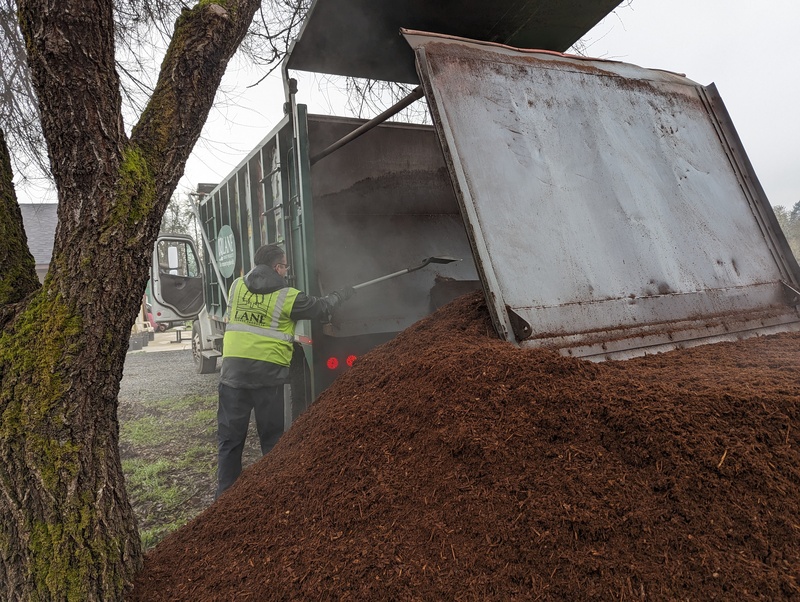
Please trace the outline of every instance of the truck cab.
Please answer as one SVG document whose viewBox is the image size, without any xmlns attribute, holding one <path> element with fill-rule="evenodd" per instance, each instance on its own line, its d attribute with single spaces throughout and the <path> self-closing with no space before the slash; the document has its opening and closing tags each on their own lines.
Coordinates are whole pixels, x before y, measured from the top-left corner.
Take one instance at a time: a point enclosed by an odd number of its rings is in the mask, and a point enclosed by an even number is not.
<svg viewBox="0 0 800 602">
<path fill-rule="evenodd" d="M 186 320 L 194 320 L 204 307 L 203 286 L 203 275 L 199 258 L 193 239 L 184 234 L 164 234 L 159 237 L 154 248 L 151 265 L 151 276 L 148 285 L 150 295 L 149 310 L 156 325 L 156 329 L 161 332 Z"/>
</svg>

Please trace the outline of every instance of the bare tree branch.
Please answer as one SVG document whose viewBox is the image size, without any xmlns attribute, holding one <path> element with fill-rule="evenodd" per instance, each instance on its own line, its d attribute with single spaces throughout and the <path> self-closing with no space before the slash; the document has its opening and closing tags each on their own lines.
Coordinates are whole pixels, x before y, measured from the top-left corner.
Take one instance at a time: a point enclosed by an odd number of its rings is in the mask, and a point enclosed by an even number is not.
<svg viewBox="0 0 800 602">
<path fill-rule="evenodd" d="M 38 105 L 27 66 L 24 43 L 18 27 L 15 0 L 0 0 L 0 123 L 5 130 L 13 167 L 20 186 L 35 196 L 37 186 L 43 192 L 52 187 L 52 175 L 41 129 Z M 130 122 L 141 113 L 155 86 L 155 78 L 172 34 L 174 24 L 188 4 L 182 0 L 114 0 L 115 58 L 121 84 L 123 115 Z M 310 5 L 310 0 L 271 0 L 260 8 L 260 17 L 254 21 L 240 50 L 253 64 L 265 68 L 261 81 L 278 68 Z"/>
</svg>

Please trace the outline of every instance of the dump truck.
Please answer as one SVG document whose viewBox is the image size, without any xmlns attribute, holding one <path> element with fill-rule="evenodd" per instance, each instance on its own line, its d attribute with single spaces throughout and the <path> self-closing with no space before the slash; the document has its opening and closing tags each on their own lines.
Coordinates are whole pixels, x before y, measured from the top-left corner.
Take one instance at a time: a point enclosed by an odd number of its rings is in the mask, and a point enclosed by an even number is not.
<svg viewBox="0 0 800 602">
<path fill-rule="evenodd" d="M 259 245 L 276 242 L 286 248 L 292 285 L 316 296 L 372 279 L 379 283 L 362 289 L 325 324 L 300 322 L 287 395 L 287 424 L 358 357 L 459 295 L 482 289 L 498 337 L 525 348 L 542 347 L 590 360 L 623 359 L 690 346 L 800 329 L 800 271 L 715 86 L 699 84 L 680 74 L 626 63 L 562 54 L 619 2 L 516 2 L 402 3 L 359 0 L 316 0 L 285 62 L 286 115 L 226 179 L 203 194 L 198 209 L 205 250 L 202 284 L 205 304 L 193 326 L 192 345 L 199 372 L 213 370 L 221 351 L 228 286 L 249 270 Z M 290 69 L 407 83 L 412 93 L 372 121 L 308 113 L 289 73 Z M 432 125 L 391 122 L 391 116 L 418 99 L 426 101 Z M 462 261 L 434 263 L 395 278 L 381 277 L 419 264 L 426 257 L 458 258 Z M 346 16 L 363 18 L 355 34 Z"/>
</svg>

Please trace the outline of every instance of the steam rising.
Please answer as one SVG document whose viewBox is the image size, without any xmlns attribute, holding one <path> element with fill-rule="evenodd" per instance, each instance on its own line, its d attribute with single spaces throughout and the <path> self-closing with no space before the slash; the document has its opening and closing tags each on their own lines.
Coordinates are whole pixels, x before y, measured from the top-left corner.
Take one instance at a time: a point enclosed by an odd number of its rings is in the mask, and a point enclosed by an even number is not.
<svg viewBox="0 0 800 602">
<path fill-rule="evenodd" d="M 429 127 L 391 125 L 377 128 L 317 163 L 312 170 L 312 188 L 315 201 L 314 225 L 317 254 L 317 275 L 320 291 L 324 293 L 418 265 L 430 256 L 453 256 L 464 260 L 450 264 L 430 266 L 359 290 L 356 296 L 337 312 L 337 335 L 344 336 L 401 330 L 430 313 L 432 290 L 438 281 L 437 294 L 451 282 L 477 281 L 477 274 L 461 216 L 434 132 Z M 352 121 L 329 118 L 311 119 L 309 124 L 312 154 L 353 129 Z M 463 284 L 454 288 L 462 291 Z"/>
</svg>

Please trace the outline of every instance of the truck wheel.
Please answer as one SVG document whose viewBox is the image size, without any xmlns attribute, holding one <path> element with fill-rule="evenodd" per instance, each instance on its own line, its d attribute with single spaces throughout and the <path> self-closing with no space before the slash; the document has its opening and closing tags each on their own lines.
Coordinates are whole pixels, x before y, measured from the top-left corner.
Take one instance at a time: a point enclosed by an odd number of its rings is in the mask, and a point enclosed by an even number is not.
<svg viewBox="0 0 800 602">
<path fill-rule="evenodd" d="M 199 325 L 196 320 L 192 327 L 192 350 L 196 371 L 198 374 L 207 374 L 215 372 L 216 368 L 216 357 L 207 358 L 202 355 L 202 346 L 201 333 Z"/>
</svg>

